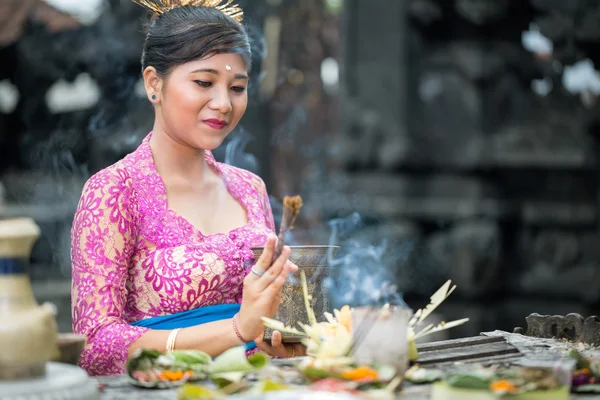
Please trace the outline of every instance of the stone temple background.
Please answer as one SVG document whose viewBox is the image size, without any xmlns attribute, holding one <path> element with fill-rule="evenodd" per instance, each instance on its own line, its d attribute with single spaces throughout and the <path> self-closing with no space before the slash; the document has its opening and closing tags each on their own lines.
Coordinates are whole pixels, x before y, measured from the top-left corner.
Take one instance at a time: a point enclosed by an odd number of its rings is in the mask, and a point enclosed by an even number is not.
<svg viewBox="0 0 600 400">
<path fill-rule="evenodd" d="M 446 279 L 451 278 L 459 287 L 439 311 L 447 319 L 469 317 L 472 321 L 450 333 L 459 336 L 522 325 L 528 313 L 596 315 L 600 304 L 599 166 L 598 161 L 600 73 L 600 0 L 241 0 L 253 44 L 254 58 L 249 109 L 239 128 L 215 155 L 221 160 L 253 170 L 267 181 L 277 218 L 278 200 L 287 194 L 302 194 L 306 205 L 291 242 L 305 244 L 342 243 L 344 256 L 335 265 L 338 281 L 331 290 L 334 303 L 361 303 L 385 282 L 397 285 L 409 306 L 419 309 Z M 44 231 L 32 254 L 30 271 L 39 301 L 51 300 L 59 307 L 61 331 L 70 330 L 69 228 L 84 180 L 96 171 L 112 163 L 135 148 L 152 127 L 152 111 L 140 89 L 140 56 L 146 12 L 127 0 L 97 0 L 86 10 L 65 1 L 5 0 L 0 9 L 0 217 L 33 216 Z"/>
</svg>

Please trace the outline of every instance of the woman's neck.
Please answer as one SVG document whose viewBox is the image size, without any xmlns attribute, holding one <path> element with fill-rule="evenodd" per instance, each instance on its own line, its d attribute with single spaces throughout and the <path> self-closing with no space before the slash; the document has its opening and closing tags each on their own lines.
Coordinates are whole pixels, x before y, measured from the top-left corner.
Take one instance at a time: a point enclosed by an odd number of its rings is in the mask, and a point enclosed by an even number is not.
<svg viewBox="0 0 600 400">
<path fill-rule="evenodd" d="M 160 128 L 155 127 L 149 142 L 156 168 L 163 178 L 182 180 L 197 183 L 202 183 L 209 179 L 211 172 L 209 167 L 205 159 L 205 150 L 194 149 L 176 141 Z"/>
</svg>

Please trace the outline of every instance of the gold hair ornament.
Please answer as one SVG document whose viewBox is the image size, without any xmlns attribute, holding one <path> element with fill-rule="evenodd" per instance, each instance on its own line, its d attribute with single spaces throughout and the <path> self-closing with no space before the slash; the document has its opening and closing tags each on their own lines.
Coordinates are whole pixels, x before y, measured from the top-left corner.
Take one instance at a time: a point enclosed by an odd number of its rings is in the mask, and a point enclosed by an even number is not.
<svg viewBox="0 0 600 400">
<path fill-rule="evenodd" d="M 236 4 L 232 4 L 234 0 L 132 0 L 133 2 L 150 10 L 158 15 L 160 15 L 173 9 L 186 6 L 195 6 L 213 8 L 218 10 L 240 23 L 243 21 L 243 10 Z"/>
</svg>

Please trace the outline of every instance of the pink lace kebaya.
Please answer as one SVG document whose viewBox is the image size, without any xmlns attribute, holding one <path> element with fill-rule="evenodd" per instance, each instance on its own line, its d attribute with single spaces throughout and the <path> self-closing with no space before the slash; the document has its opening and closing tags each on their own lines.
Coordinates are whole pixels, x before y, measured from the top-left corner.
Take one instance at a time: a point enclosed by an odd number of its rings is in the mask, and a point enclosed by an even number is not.
<svg viewBox="0 0 600 400">
<path fill-rule="evenodd" d="M 168 207 L 165 185 L 155 166 L 149 142 L 150 134 L 137 149 L 122 160 L 92 176 L 85 185 L 75 216 L 71 233 L 72 247 L 72 306 L 73 332 L 86 335 L 87 342 L 79 364 L 92 375 L 111 375 L 124 373 L 129 345 L 146 332 L 147 328 L 129 326 L 132 321 L 171 314 L 211 305 L 241 303 L 243 281 L 254 260 L 251 247 L 263 246 L 268 236 L 274 232 L 274 221 L 265 185 L 259 177 L 247 171 L 216 162 L 211 152 L 206 151 L 205 160 L 223 178 L 228 190 L 247 211 L 247 224 L 226 233 L 205 235 Z"/>
</svg>

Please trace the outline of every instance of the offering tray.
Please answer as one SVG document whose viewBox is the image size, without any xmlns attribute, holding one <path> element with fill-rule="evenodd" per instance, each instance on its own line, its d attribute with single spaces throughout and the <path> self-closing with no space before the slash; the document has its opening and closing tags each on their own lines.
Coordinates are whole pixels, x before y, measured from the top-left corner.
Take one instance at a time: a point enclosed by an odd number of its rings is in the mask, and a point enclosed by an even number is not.
<svg viewBox="0 0 600 400">
<path fill-rule="evenodd" d="M 0 382 L 0 400 L 16 399 L 25 400 L 43 400 L 47 399 L 58 400 L 78 400 L 82 399 L 91 400 L 100 400 L 100 394 L 97 388 L 96 382 L 90 378 L 85 371 L 78 367 L 71 365 L 59 363 L 49 362 L 46 367 L 46 375 L 35 378 L 15 381 L 6 381 Z"/>
</svg>

